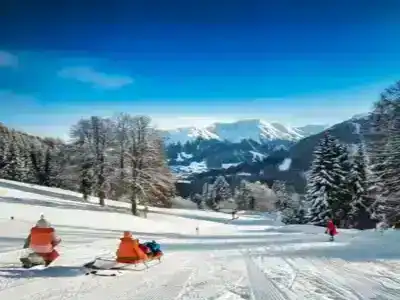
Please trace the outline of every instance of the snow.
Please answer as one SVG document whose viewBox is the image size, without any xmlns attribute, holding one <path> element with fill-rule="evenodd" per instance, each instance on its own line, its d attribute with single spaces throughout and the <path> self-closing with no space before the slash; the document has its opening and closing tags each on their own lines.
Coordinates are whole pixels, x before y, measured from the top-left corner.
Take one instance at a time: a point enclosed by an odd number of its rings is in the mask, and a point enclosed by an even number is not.
<svg viewBox="0 0 400 300">
<path fill-rule="evenodd" d="M 166 209 L 149 207 L 148 219 L 131 216 L 129 212 L 129 204 L 107 200 L 108 207 L 102 208 L 90 203 L 80 201 L 79 194 L 57 189 L 0 180 L 0 298 L 24 300 L 101 300 L 118 299 L 122 300 L 139 299 L 181 300 L 196 299 L 238 300 L 249 299 L 344 299 L 400 299 L 400 262 L 399 257 L 400 235 L 398 231 L 388 230 L 382 234 L 373 230 L 360 231 L 352 230 L 340 230 L 335 242 L 329 242 L 323 228 L 309 225 L 284 225 L 279 222 L 279 214 L 263 214 L 240 212 L 238 220 L 230 221 L 232 215 L 191 209 Z M 81 266 L 97 256 L 110 257 L 114 255 L 121 232 L 130 229 L 141 241 L 154 239 L 160 242 L 165 253 L 162 262 L 142 271 L 124 271 L 122 276 L 113 277 L 85 276 Z M 29 230 L 42 212 L 54 226 L 63 241 L 59 248 L 61 256 L 52 266 L 45 270 L 23 270 L 17 267 L 23 241 Z"/>
<path fill-rule="evenodd" d="M 239 176 L 252 176 L 252 174 L 250 173 L 244 172 L 240 172 L 236 174 Z"/>
<path fill-rule="evenodd" d="M 245 119 L 227 123 L 218 122 L 204 127 L 193 127 L 179 128 L 167 131 L 163 131 L 167 143 L 177 143 L 179 142 L 183 144 L 188 141 L 192 141 L 198 138 L 209 139 L 213 139 L 235 143 L 250 139 L 258 142 L 278 140 L 282 140 L 297 141 L 312 134 L 317 133 L 325 129 L 326 126 L 318 125 L 310 125 L 299 127 L 286 126 L 278 123 L 271 123 L 258 119 Z"/>
<path fill-rule="evenodd" d="M 223 163 L 222 166 L 223 169 L 227 169 L 231 167 L 235 167 L 241 164 L 240 162 L 238 163 Z"/>
<path fill-rule="evenodd" d="M 200 173 L 208 171 L 206 161 L 201 161 L 203 162 L 192 162 L 188 165 L 186 166 L 180 165 L 176 165 L 170 166 L 171 170 L 176 173 L 183 174 L 187 174 Z"/>
<path fill-rule="evenodd" d="M 356 122 L 352 122 L 352 123 L 354 127 L 354 133 L 358 135 L 362 134 L 361 133 L 361 124 L 360 124 Z"/>
<path fill-rule="evenodd" d="M 278 169 L 281 171 L 285 171 L 289 170 L 292 162 L 291 158 L 285 158 L 282 163 L 278 166 Z"/>
<path fill-rule="evenodd" d="M 192 154 L 188 154 L 184 152 L 182 152 L 178 153 L 178 155 L 176 161 L 180 162 L 184 161 L 188 159 L 190 159 L 194 156 Z"/>
<path fill-rule="evenodd" d="M 255 151 L 248 151 L 253 155 L 252 160 L 253 162 L 260 161 L 261 161 L 267 156 L 265 155 Z"/>
</svg>

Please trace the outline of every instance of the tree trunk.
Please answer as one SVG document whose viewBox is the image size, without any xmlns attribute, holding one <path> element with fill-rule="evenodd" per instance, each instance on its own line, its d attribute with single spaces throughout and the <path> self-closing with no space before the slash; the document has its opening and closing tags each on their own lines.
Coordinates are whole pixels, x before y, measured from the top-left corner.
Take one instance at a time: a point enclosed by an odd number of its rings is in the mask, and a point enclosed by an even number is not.
<svg viewBox="0 0 400 300">
<path fill-rule="evenodd" d="M 137 214 L 137 206 L 136 197 L 132 197 L 131 202 L 131 210 L 132 214 L 136 216 Z"/>
<path fill-rule="evenodd" d="M 105 206 L 105 193 L 102 189 L 98 191 L 99 205 L 101 206 Z"/>
<path fill-rule="evenodd" d="M 106 194 L 104 190 L 105 177 L 104 176 L 104 160 L 105 160 L 103 155 L 101 155 L 100 158 L 100 166 L 99 173 L 97 178 L 97 182 L 98 186 L 96 187 L 100 190 L 98 190 L 99 204 L 102 206 L 104 206 L 104 200 L 106 196 Z"/>
</svg>

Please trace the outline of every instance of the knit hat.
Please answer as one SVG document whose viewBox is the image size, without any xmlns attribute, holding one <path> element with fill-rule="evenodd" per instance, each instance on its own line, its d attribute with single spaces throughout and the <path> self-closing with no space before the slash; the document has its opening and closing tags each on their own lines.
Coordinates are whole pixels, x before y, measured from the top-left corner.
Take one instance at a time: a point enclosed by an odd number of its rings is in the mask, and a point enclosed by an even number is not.
<svg viewBox="0 0 400 300">
<path fill-rule="evenodd" d="M 49 223 L 45 218 L 43 212 L 40 216 L 40 219 L 37 221 L 36 226 L 36 227 L 43 228 L 47 228 L 51 227 L 50 221 Z"/>
</svg>

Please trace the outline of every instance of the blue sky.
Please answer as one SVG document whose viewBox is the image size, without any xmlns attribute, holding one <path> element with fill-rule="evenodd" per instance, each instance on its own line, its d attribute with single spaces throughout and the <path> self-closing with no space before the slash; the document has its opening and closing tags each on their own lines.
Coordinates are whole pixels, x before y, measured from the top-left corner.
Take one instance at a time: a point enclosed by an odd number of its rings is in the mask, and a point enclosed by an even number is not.
<svg viewBox="0 0 400 300">
<path fill-rule="evenodd" d="M 97 1 L 94 7 L 90 1 L 30 1 L 14 0 L 2 10 L 0 36 L 0 120 L 6 124 L 37 134 L 65 136 L 69 127 L 81 117 L 97 114 L 107 116 L 117 112 L 126 112 L 151 115 L 158 127 L 167 128 L 195 125 L 200 126 L 216 121 L 231 121 L 243 118 L 260 118 L 292 125 L 319 124 L 333 124 L 356 114 L 368 111 L 382 89 L 400 78 L 400 1 L 394 1 L 314 1 L 291 1 L 235 0 L 226 1 L 196 0 Z"/>
</svg>

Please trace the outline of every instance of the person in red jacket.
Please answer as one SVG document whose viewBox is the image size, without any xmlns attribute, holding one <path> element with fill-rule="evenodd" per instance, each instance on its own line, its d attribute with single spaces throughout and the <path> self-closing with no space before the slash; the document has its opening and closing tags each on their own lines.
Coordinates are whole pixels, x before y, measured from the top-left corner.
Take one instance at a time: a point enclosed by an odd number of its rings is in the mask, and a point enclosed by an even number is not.
<svg viewBox="0 0 400 300">
<path fill-rule="evenodd" d="M 50 223 L 45 219 L 44 215 L 41 215 L 35 226 L 31 228 L 30 233 L 25 241 L 23 248 L 30 250 L 24 254 L 20 259 L 21 262 L 25 268 L 29 268 L 38 265 L 43 265 L 47 266 L 60 256 L 55 247 L 60 244 L 61 240 L 56 234 L 54 229 Z"/>
<path fill-rule="evenodd" d="M 338 233 L 335 225 L 332 219 L 329 219 L 327 223 L 327 227 L 325 233 L 330 235 L 330 241 L 332 241 L 334 240 L 334 236 Z"/>
</svg>

